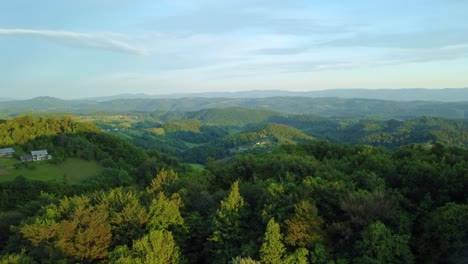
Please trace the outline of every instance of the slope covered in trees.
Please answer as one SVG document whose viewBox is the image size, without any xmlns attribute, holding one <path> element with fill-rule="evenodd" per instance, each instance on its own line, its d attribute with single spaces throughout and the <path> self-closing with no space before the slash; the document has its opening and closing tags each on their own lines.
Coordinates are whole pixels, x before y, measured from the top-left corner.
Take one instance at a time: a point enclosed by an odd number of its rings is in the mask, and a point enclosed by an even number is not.
<svg viewBox="0 0 468 264">
<path fill-rule="evenodd" d="M 57 262 L 116 263 L 240 263 L 245 261 L 265 263 L 419 263 L 458 262 L 465 258 L 468 208 L 466 204 L 468 160 L 468 153 L 466 149 L 436 145 L 411 145 L 391 151 L 365 146 L 352 147 L 347 145 L 314 142 L 305 144 L 285 145 L 270 153 L 238 156 L 230 161 L 210 162 L 206 170 L 177 172 L 159 169 L 150 181 L 138 186 L 107 189 L 61 197 L 44 193 L 26 207 L 22 207 L 18 212 L 29 210 L 28 215 L 16 216 L 4 211 L 0 216 L 2 223 L 13 222 L 15 226 L 5 235 L 2 259 L 25 259 L 39 263 Z M 19 216 L 23 221 L 12 221 Z"/>
<path fill-rule="evenodd" d="M 422 116 L 440 117 L 458 119 L 468 119 L 468 101 L 451 102 L 419 101 L 406 102 L 383 100 L 351 98 L 350 99 L 335 97 L 320 98 L 292 97 L 285 97 L 257 98 L 198 98 L 192 97 L 188 98 L 164 99 L 122 99 L 103 102 L 77 101 L 69 101 L 52 98 L 38 98 L 22 101 L 0 102 L 0 114 L 7 115 L 13 115 L 28 112 L 37 112 L 41 113 L 62 112 L 81 114 L 101 112 L 122 113 L 135 111 L 148 113 L 156 111 L 170 112 L 175 113 L 197 111 L 205 109 L 239 107 L 280 112 L 291 114 L 311 114 L 323 116 L 379 116 L 399 118 L 412 118 Z"/>
<path fill-rule="evenodd" d="M 285 263 L 462 263 L 467 258 L 468 210 L 466 194 L 468 190 L 468 149 L 455 141 L 442 143 L 433 142 L 395 147 L 391 150 L 367 145 L 348 145 L 316 140 L 289 126 L 277 124 L 265 124 L 244 127 L 239 134 L 218 134 L 216 141 L 234 144 L 230 139 L 254 138 L 282 142 L 267 151 L 231 153 L 231 158 L 207 161 L 205 169 L 194 169 L 180 165 L 179 160 L 159 152 L 144 150 L 115 135 L 95 131 L 95 126 L 73 121 L 56 121 L 64 127 L 43 133 L 41 128 L 55 119 L 28 119 L 27 126 L 13 126 L 12 122 L 24 122 L 19 118 L 1 123 L 11 135 L 18 129 L 25 132 L 26 140 L 19 136 L 16 148 L 20 151 L 42 148 L 50 149 L 59 163 L 61 158 L 70 157 L 99 161 L 105 169 L 102 174 L 81 183 L 30 181 L 22 177 L 0 184 L 0 263 Z M 425 118 L 405 121 L 385 120 L 324 119 L 318 117 L 296 116 L 292 119 L 277 118 L 309 129 L 312 122 L 349 127 L 366 125 L 364 131 L 375 133 L 387 131 L 396 137 L 423 130 L 444 132 L 451 138 L 464 129 L 464 122 Z M 167 136 L 180 132 L 204 135 L 222 128 L 201 125 L 198 132 L 187 128 L 201 124 L 174 120 L 180 127 L 159 138 L 168 140 Z"/>
<path fill-rule="evenodd" d="M 284 116 L 286 115 L 281 113 L 267 110 L 257 110 L 239 107 L 230 107 L 228 108 L 218 108 L 204 109 L 199 111 L 182 113 L 174 116 L 183 119 L 192 119 L 197 120 L 201 122 L 205 125 L 212 126 L 222 126 L 243 127 L 250 124 L 256 124 L 264 122 L 270 118 L 274 116 Z M 168 115 L 168 119 L 175 118 L 171 116 L 173 115 Z"/>
<path fill-rule="evenodd" d="M 59 134 L 73 133 L 90 132 L 94 133 L 100 131 L 93 123 L 77 122 L 70 117 L 66 116 L 60 118 L 52 117 L 48 118 L 42 117 L 37 118 L 32 116 L 27 115 L 23 116 L 17 117 L 0 122 L 0 147 L 4 147 L 14 145 L 20 145 L 41 136 L 51 136 Z"/>
<path fill-rule="evenodd" d="M 163 114 L 134 123 L 130 128 L 116 132 L 137 145 L 146 149 L 152 149 L 164 152 L 189 162 L 206 163 L 207 157 L 218 158 L 231 156 L 240 151 L 248 150 L 257 143 L 262 144 L 255 147 L 273 147 L 281 144 L 298 142 L 315 138 L 340 143 L 380 146 L 392 149 L 409 144 L 434 143 L 438 142 L 447 145 L 468 147 L 468 122 L 463 120 L 454 120 L 438 118 L 422 117 L 414 119 L 400 119 L 351 117 L 347 118 L 339 117 L 328 118 L 311 115 L 282 115 L 276 114 L 263 116 L 257 124 L 250 118 L 236 120 L 238 125 L 232 126 L 215 125 L 214 121 L 223 116 L 227 112 L 232 114 L 232 109 L 209 109 L 210 117 L 215 115 L 216 119 L 185 119 L 194 117 L 194 113 Z M 256 110 L 245 110 L 250 115 L 254 115 Z M 257 148 L 257 150 L 270 148 Z M 233 109 L 238 113 L 239 109 Z"/>
<path fill-rule="evenodd" d="M 190 148 L 182 152 L 181 157 L 185 162 L 206 163 L 208 157 L 220 159 L 232 156 L 240 152 L 250 152 L 257 153 L 269 151 L 283 144 L 292 144 L 307 141 L 315 139 L 294 128 L 284 125 L 272 123 L 261 125 L 249 128 L 239 133 L 228 135 L 224 137 L 212 140 L 206 144 Z"/>
<path fill-rule="evenodd" d="M 438 142 L 449 145 L 468 146 L 468 122 L 463 120 L 454 120 L 438 118 L 422 117 L 407 120 L 403 119 L 359 118 L 328 118 L 300 115 L 302 116 L 272 117 L 271 121 L 291 126 L 320 139 L 325 139 L 336 142 L 352 144 L 366 144 L 391 148 L 402 146 L 415 143 L 429 143 Z"/>
</svg>

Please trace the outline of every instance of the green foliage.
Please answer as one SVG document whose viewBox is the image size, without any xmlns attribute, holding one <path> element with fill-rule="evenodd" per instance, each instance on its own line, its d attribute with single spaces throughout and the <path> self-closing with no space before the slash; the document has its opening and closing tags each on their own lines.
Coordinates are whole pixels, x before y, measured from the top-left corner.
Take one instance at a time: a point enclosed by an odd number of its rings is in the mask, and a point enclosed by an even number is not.
<svg viewBox="0 0 468 264">
<path fill-rule="evenodd" d="M 370 121 L 364 120 L 352 125 L 345 127 L 334 136 L 338 140 L 343 142 L 357 144 L 355 143 L 393 148 L 414 143 L 426 143 L 439 142 L 448 145 L 459 145 L 468 146 L 468 139 L 467 122 L 459 120 L 447 120 L 440 118 L 435 118 L 421 117 L 416 119 L 400 121 L 399 120 L 377 121 Z"/>
<path fill-rule="evenodd" d="M 132 248 L 130 249 L 126 246 L 121 246 L 117 248 L 111 253 L 111 257 L 110 259 L 111 263 L 128 264 L 144 264 L 146 263 L 163 264 L 171 263 L 176 264 L 181 263 L 181 254 L 175 242 L 171 232 L 156 230 L 154 230 L 139 240 L 134 241 Z"/>
<path fill-rule="evenodd" d="M 0 147 L 5 146 L 20 145 L 24 144 L 28 141 L 36 138 L 36 137 L 57 135 L 58 134 L 75 133 L 92 132 L 97 133 L 99 130 L 94 124 L 74 121 L 71 117 L 65 116 L 60 118 L 51 117 L 47 118 L 41 117 L 37 118 L 32 116 L 20 116 L 6 121 L 6 122 L 0 124 Z"/>
<path fill-rule="evenodd" d="M 159 193 L 160 192 L 164 192 L 167 194 L 166 190 L 173 184 L 178 180 L 178 174 L 171 169 L 171 170 L 167 171 L 163 168 L 151 182 L 149 186 L 147 187 L 146 188 L 147 193 L 151 195 L 155 195 Z"/>
<path fill-rule="evenodd" d="M 182 216 L 180 215 L 179 208 L 181 207 L 181 203 L 180 198 L 176 195 L 169 199 L 161 192 L 153 199 L 149 208 L 149 227 L 152 229 L 163 230 L 167 229 L 172 226 L 183 226 L 184 222 Z"/>
<path fill-rule="evenodd" d="M 167 122 L 163 124 L 163 128 L 165 132 L 167 132 L 186 131 L 190 132 L 199 133 L 200 132 L 200 128 L 202 124 L 200 121 L 191 119 L 193 120 L 187 120 L 179 122 Z"/>
<path fill-rule="evenodd" d="M 243 230 L 244 232 L 243 220 L 245 217 L 245 203 L 239 191 L 239 183 L 237 181 L 232 184 L 229 194 L 221 203 L 221 207 L 216 211 L 216 215 L 214 219 L 213 226 L 214 230 L 212 235 L 209 239 L 211 243 L 214 260 L 212 261 L 215 263 L 225 263 L 234 256 L 238 256 L 243 254 L 241 247 L 243 240 Z"/>
<path fill-rule="evenodd" d="M 149 146 L 169 144 L 177 150 L 198 149 L 197 158 L 207 160 L 208 153 L 219 153 L 221 158 L 235 154 L 219 140 L 229 134 L 245 135 L 247 141 L 259 135 L 281 145 L 259 151 L 250 150 L 222 160 L 209 159 L 206 169 L 184 166 L 175 158 L 157 151 L 145 151 L 110 133 L 63 133 L 39 136 L 16 148 L 18 152 L 45 147 L 66 161 L 69 157 L 99 161 L 104 168 L 100 174 L 75 185 L 65 178 L 55 182 L 31 181 L 21 177 L 0 184 L 0 260 L 17 261 L 23 259 L 40 263 L 240 263 L 406 263 L 456 262 L 463 259 L 466 245 L 468 211 L 466 207 L 468 152 L 465 148 L 453 146 L 463 135 L 456 138 L 453 133 L 463 131 L 465 123 L 447 122 L 430 118 L 404 121 L 349 118 L 326 119 L 308 116 L 268 117 L 261 126 L 241 128 L 210 128 L 202 121 L 186 121 L 198 113 L 179 113 L 175 114 L 153 113 L 118 135 L 126 137 L 139 132 L 140 144 Z M 391 150 L 364 145 L 353 146 L 306 139 L 305 143 L 296 142 L 297 131 L 286 126 L 266 124 L 273 121 L 277 123 L 288 122 L 308 131 L 329 131 L 330 138 L 339 139 L 339 133 L 351 133 L 345 126 L 356 126 L 356 137 L 363 137 L 384 131 L 383 138 L 388 138 L 388 146 L 395 147 L 401 142 L 431 141 L 435 138 L 424 136 L 436 130 L 446 136 L 447 144 L 433 143 L 406 146 Z M 158 135 L 136 130 L 162 126 L 165 122 L 178 124 L 176 131 Z M 38 172 L 43 164 L 38 164 L 31 172 Z M 330 131 L 329 127 L 336 127 L 338 132 Z M 317 124 L 317 129 L 310 128 L 310 124 Z M 48 165 L 58 166 L 62 159 L 53 164 Z M 400 135 L 410 135 L 399 140 Z M 203 144 L 204 148 L 192 148 Z M 180 136 L 180 141 L 171 141 Z"/>
<path fill-rule="evenodd" d="M 362 239 L 356 243 L 356 250 L 360 256 L 353 261 L 356 263 L 413 263 L 413 257 L 408 245 L 409 236 L 402 236 L 394 234 L 381 222 L 377 221 L 369 225 L 362 233 Z"/>
<path fill-rule="evenodd" d="M 35 98 L 30 100 L 5 102 L 0 103 L 0 109 L 15 114 L 33 111 L 38 111 L 48 113 L 59 111 L 73 113 L 86 113 L 107 112 L 118 113 L 135 111 L 140 112 L 167 111 L 176 112 L 199 111 L 187 116 L 187 119 L 197 119 L 197 115 L 205 116 L 204 111 L 208 111 L 214 108 L 221 108 L 232 107 L 215 116 L 219 122 L 235 120 L 240 120 L 244 113 L 252 117 L 251 123 L 259 122 L 257 117 L 262 114 L 252 113 L 248 110 L 236 111 L 239 107 L 246 107 L 266 112 L 274 111 L 291 114 L 311 114 L 323 116 L 371 116 L 404 117 L 429 116 L 452 118 L 466 118 L 467 102 L 442 102 L 420 101 L 402 102 L 383 100 L 353 98 L 349 99 L 332 97 L 326 98 L 319 98 L 284 96 L 278 96 L 267 98 L 176 98 L 170 99 L 166 98 L 160 99 L 122 99 L 100 102 L 67 101 L 48 97 Z M 160 116 L 160 112 L 155 112 L 155 116 Z M 178 118 L 181 114 L 175 114 Z"/>
<path fill-rule="evenodd" d="M 295 252 L 287 256 L 284 263 L 291 264 L 307 264 L 309 263 L 308 260 L 309 251 L 307 249 L 303 248 L 297 248 Z"/>
<path fill-rule="evenodd" d="M 111 226 L 108 222 L 108 215 L 105 207 L 101 205 L 94 206 L 90 204 L 90 199 L 84 195 L 80 197 L 66 198 L 61 201 L 59 205 L 52 204 L 44 208 L 44 215 L 36 219 L 33 223 L 24 225 L 21 229 L 21 234 L 40 250 L 35 254 L 41 254 L 42 249 L 45 252 L 52 250 L 53 252 L 50 256 L 56 257 L 61 255 L 75 261 L 88 261 L 105 259 L 108 254 L 108 250 L 111 240 Z"/>
<path fill-rule="evenodd" d="M 445 259 L 450 259 L 454 261 L 458 258 L 462 258 L 462 254 L 466 254 L 465 250 L 466 250 L 468 243 L 466 239 L 468 235 L 468 204 L 447 203 L 443 206 L 438 208 L 424 219 L 424 224 L 423 228 L 424 232 L 421 240 L 418 244 L 421 252 L 421 260 L 427 262 L 439 262 Z"/>
<path fill-rule="evenodd" d="M 202 157 L 212 157 L 219 159 L 239 153 L 246 152 L 250 152 L 254 153 L 259 152 L 265 152 L 273 149 L 282 144 L 302 142 L 315 139 L 294 128 L 279 124 L 268 123 L 260 126 L 248 129 L 236 134 L 226 136 L 222 138 L 215 139 L 207 144 L 196 146 L 185 151 L 184 151 L 182 156 L 185 161 L 205 163 L 207 159 Z"/>
<path fill-rule="evenodd" d="M 323 238 L 322 231 L 323 220 L 318 214 L 317 207 L 313 204 L 307 201 L 301 201 L 299 204 L 295 205 L 295 213 L 292 218 L 285 220 L 286 230 L 287 230 L 285 240 L 289 245 L 301 247 L 309 247 L 315 243 L 321 242 Z"/>
<path fill-rule="evenodd" d="M 385 221 L 392 215 L 394 214 L 397 206 L 397 202 L 391 199 L 382 190 L 377 190 L 372 193 L 370 193 L 363 191 L 348 194 L 341 202 L 341 209 L 349 215 L 351 223 L 352 223 L 361 227 L 365 226 L 377 220 Z"/>
<path fill-rule="evenodd" d="M 26 255 L 24 251 L 23 251 L 19 254 L 13 254 L 2 256 L 0 256 L 0 264 L 36 264 L 37 262 L 32 258 Z"/>
<path fill-rule="evenodd" d="M 259 264 L 262 262 L 256 261 L 254 260 L 249 257 L 243 258 L 239 256 L 234 258 L 228 263 L 231 264 Z"/>
<path fill-rule="evenodd" d="M 25 240 L 19 241 L 20 245 L 27 248 L 30 255 L 40 262 L 53 262 L 60 259 L 69 262 L 106 262 L 109 258 L 109 252 L 113 252 L 111 258 L 121 261 L 132 260 L 143 263 L 161 263 L 152 261 L 161 261 L 165 263 L 170 260 L 177 264 L 181 258 L 180 252 L 170 229 L 183 226 L 184 222 L 179 210 L 181 206 L 180 198 L 175 193 L 170 200 L 161 192 L 151 198 L 151 203 L 146 207 L 141 201 L 141 197 L 148 197 L 149 193 L 143 193 L 117 188 L 109 191 L 96 193 L 88 196 L 84 195 L 64 198 L 58 202 L 44 206 L 36 217 L 31 218 L 20 226 L 19 233 Z M 133 246 L 131 250 L 126 250 L 129 246 Z"/>
<path fill-rule="evenodd" d="M 260 255 L 262 263 L 271 264 L 278 264 L 283 263 L 283 258 L 286 250 L 282 242 L 283 237 L 280 231 L 280 226 L 275 222 L 273 218 L 269 220 L 265 233 L 264 241 L 260 249 Z"/>
<path fill-rule="evenodd" d="M 256 110 L 238 107 L 229 107 L 227 108 L 205 109 L 195 112 L 190 112 L 186 114 L 184 118 L 191 119 L 199 120 L 205 124 L 212 126 L 214 125 L 219 126 L 232 126 L 241 127 L 245 126 L 249 124 L 255 124 L 266 121 L 269 118 L 273 116 L 280 116 L 284 114 L 266 110 Z"/>
<path fill-rule="evenodd" d="M 117 188 L 109 191 L 99 193 L 95 198 L 98 203 L 103 206 L 108 213 L 108 221 L 111 226 L 112 236 L 111 246 L 122 245 L 130 245 L 133 240 L 142 236 L 147 223 L 150 221 L 147 208 L 146 208 L 140 204 L 138 195 L 134 192 L 129 191 L 125 191 L 121 188 Z"/>
</svg>

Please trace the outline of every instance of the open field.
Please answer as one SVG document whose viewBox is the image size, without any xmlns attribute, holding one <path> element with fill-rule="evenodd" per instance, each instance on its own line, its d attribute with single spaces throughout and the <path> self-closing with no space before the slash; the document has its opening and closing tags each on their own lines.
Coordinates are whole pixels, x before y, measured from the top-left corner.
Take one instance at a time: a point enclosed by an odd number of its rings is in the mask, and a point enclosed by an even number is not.
<svg viewBox="0 0 468 264">
<path fill-rule="evenodd" d="M 205 167 L 204 165 L 195 163 L 183 163 L 190 166 L 194 169 L 204 169 Z"/>
<path fill-rule="evenodd" d="M 103 167 L 95 161 L 88 161 L 72 158 L 65 161 L 59 164 L 52 164 L 47 161 L 31 163 L 34 168 L 20 168 L 16 169 L 13 165 L 19 162 L 17 159 L 11 158 L 0 158 L 0 182 L 11 181 L 17 176 L 20 175 L 32 180 L 41 180 L 46 181 L 53 180 L 62 181 L 65 175 L 69 183 L 78 183 L 87 178 L 99 174 Z"/>
</svg>

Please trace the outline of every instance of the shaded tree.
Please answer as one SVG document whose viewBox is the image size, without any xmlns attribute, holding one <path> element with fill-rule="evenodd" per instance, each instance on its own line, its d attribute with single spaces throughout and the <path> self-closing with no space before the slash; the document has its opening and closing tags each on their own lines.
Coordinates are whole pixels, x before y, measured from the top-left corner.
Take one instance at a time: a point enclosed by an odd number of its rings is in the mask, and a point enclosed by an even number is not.
<svg viewBox="0 0 468 264">
<path fill-rule="evenodd" d="M 244 239 L 243 226 L 242 220 L 245 216 L 245 203 L 239 191 L 239 182 L 235 181 L 232 185 L 229 194 L 221 203 L 220 209 L 216 210 L 216 215 L 214 219 L 213 226 L 214 230 L 211 237 L 209 239 L 211 245 L 213 256 L 213 263 L 225 263 L 233 257 L 242 255 L 242 243 Z"/>
</svg>

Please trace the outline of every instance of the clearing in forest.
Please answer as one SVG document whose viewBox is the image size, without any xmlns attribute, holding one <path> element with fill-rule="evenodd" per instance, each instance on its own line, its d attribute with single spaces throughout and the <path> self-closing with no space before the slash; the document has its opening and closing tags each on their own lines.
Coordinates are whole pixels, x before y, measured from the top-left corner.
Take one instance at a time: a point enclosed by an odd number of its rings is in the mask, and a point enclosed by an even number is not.
<svg viewBox="0 0 468 264">
<path fill-rule="evenodd" d="M 16 159 L 12 158 L 2 158 L 0 161 L 0 182 L 11 181 L 17 176 L 21 175 L 28 179 L 35 180 L 40 180 L 47 181 L 52 180 L 63 181 L 64 177 L 68 183 L 78 183 L 89 177 L 98 175 L 103 168 L 97 161 L 89 161 L 73 158 L 68 159 L 58 164 L 54 164 L 46 161 L 40 162 L 28 162 L 29 168 L 15 168 L 15 164 L 20 162 Z"/>
</svg>

